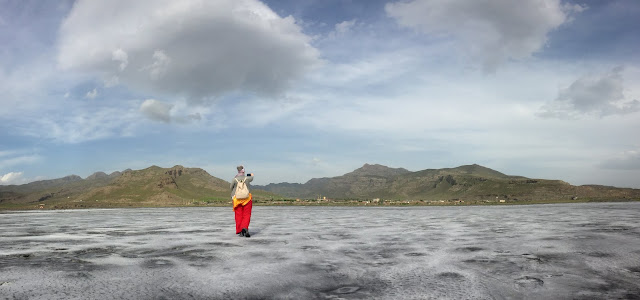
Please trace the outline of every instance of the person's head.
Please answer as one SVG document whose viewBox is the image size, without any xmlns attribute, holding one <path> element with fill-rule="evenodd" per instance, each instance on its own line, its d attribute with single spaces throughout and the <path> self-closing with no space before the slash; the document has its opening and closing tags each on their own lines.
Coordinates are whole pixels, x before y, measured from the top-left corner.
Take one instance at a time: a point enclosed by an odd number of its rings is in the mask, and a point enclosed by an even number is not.
<svg viewBox="0 0 640 300">
<path fill-rule="evenodd" d="M 244 173 L 244 166 L 240 165 L 238 166 L 237 167 L 238 173 Z"/>
</svg>

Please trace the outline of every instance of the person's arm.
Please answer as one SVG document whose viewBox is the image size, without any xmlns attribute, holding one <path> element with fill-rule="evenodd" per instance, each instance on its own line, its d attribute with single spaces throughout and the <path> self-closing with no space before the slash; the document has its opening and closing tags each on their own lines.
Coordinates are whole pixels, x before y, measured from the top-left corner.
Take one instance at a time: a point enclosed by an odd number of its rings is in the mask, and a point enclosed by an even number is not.
<svg viewBox="0 0 640 300">
<path fill-rule="evenodd" d="M 234 190 L 236 183 L 236 182 L 235 178 L 231 180 L 230 189 L 232 191 Z"/>
<path fill-rule="evenodd" d="M 247 174 L 247 176 L 245 182 L 249 183 L 250 182 L 253 180 L 254 176 L 254 174 L 252 173 L 251 173 Z"/>
</svg>

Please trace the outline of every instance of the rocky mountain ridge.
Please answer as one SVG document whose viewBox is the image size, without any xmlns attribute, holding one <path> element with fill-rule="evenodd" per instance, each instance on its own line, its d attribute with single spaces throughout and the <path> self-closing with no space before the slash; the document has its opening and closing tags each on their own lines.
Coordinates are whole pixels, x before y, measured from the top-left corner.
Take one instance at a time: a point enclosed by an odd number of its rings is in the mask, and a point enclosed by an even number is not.
<svg viewBox="0 0 640 300">
<path fill-rule="evenodd" d="M 585 198 L 594 200 L 619 199 L 640 199 L 640 190 L 591 185 L 585 186 L 574 186 L 560 180 L 533 179 L 520 176 L 511 176 L 476 164 L 461 166 L 455 168 L 429 169 L 413 172 L 400 168 L 389 168 L 384 166 L 364 164 L 364 166 L 344 175 L 330 178 L 314 178 L 303 184 L 280 183 L 256 187 L 273 193 L 295 198 L 368 199 L 415 200 L 430 201 L 486 201 L 500 200 L 514 202 L 556 200 L 567 200 Z"/>
<path fill-rule="evenodd" d="M 298 199 L 365 200 L 381 199 L 395 201 L 432 202 L 436 201 L 477 203 L 485 201 L 524 203 L 532 201 L 565 201 L 583 199 L 589 201 L 640 200 L 640 189 L 628 189 L 593 185 L 575 186 L 559 180 L 547 180 L 508 175 L 476 164 L 442 169 L 429 169 L 413 172 L 403 168 L 391 168 L 376 164 L 366 164 L 353 171 L 336 177 L 314 178 L 304 183 L 281 183 L 262 186 L 253 185 L 252 192 L 256 201 L 279 199 Z M 178 165 L 170 168 L 154 166 L 140 170 L 126 170 L 109 174 L 97 172 L 84 179 L 74 175 L 56 179 L 39 181 L 22 185 L 0 186 L 0 208 L 31 208 L 35 205 L 59 208 L 94 207 L 130 207 L 192 205 L 196 203 L 226 205 L 229 200 L 229 182 L 212 176 L 201 168 L 187 168 Z"/>
<path fill-rule="evenodd" d="M 27 204 L 49 204 L 61 207 L 69 207 L 70 203 L 74 203 L 72 207 L 95 207 L 97 202 L 116 203 L 121 206 L 143 206 L 147 204 L 160 204 L 183 203 L 187 201 L 199 201 L 228 198 L 229 183 L 225 181 L 210 175 L 204 170 L 197 168 L 187 168 L 178 165 L 171 168 L 162 168 L 155 166 L 140 170 L 126 170 L 109 174 L 102 172 L 97 172 L 84 179 L 76 175 L 72 175 L 57 179 L 39 181 L 23 185 L 0 186 L 0 204 L 19 206 Z"/>
</svg>

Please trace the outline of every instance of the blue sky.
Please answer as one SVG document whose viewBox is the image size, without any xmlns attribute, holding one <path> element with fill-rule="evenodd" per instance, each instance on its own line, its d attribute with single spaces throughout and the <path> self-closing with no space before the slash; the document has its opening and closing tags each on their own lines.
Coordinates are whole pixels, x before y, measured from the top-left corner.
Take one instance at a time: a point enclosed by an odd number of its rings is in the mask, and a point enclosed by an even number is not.
<svg viewBox="0 0 640 300">
<path fill-rule="evenodd" d="M 401 1 L 294 0 L 68 1 L 0 1 L 0 184 L 19 184 L 73 174 L 85 177 L 97 171 L 109 172 L 145 168 L 151 165 L 201 167 L 214 176 L 229 180 L 240 163 L 257 175 L 255 183 L 304 182 L 311 178 L 338 176 L 370 162 L 418 171 L 477 163 L 507 174 L 546 179 L 560 179 L 573 184 L 599 184 L 640 188 L 640 23 L 640 2 L 631 0 L 598 1 L 506 0 L 462 1 L 417 0 Z"/>
</svg>

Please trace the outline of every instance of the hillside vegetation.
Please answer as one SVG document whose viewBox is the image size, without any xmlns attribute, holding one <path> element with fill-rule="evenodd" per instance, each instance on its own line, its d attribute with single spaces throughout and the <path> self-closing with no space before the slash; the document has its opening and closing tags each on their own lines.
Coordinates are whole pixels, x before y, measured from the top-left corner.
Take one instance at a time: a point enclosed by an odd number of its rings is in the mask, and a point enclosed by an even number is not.
<svg viewBox="0 0 640 300">
<path fill-rule="evenodd" d="M 0 186 L 0 208 L 11 209 L 34 208 L 42 205 L 46 208 L 81 208 L 104 207 L 145 207 L 199 205 L 227 205 L 230 199 L 229 182 L 212 176 L 202 169 L 177 166 L 170 168 L 162 168 L 154 166 L 141 170 L 128 170 L 107 175 L 101 172 L 92 175 L 84 179 L 74 175 L 59 179 L 41 181 L 19 186 Z M 261 191 L 252 191 L 256 199 L 273 198 L 270 193 Z"/>
<path fill-rule="evenodd" d="M 520 176 L 510 176 L 479 165 L 466 165 L 455 168 L 433 169 L 411 172 L 404 169 L 394 169 L 379 165 L 366 165 L 342 176 L 328 178 L 312 179 L 304 184 L 291 184 L 287 183 L 273 184 L 257 187 L 268 191 L 290 197 L 313 199 L 343 199 L 366 200 L 380 199 L 395 202 L 458 202 L 486 203 L 492 201 L 499 201 L 513 203 L 578 200 L 583 201 L 603 201 L 640 199 L 640 190 L 591 185 L 587 186 L 574 186 L 559 180 L 532 179 Z"/>
<path fill-rule="evenodd" d="M 326 178 L 314 178 L 303 184 L 293 183 L 270 184 L 265 186 L 253 186 L 252 191 L 256 204 L 261 205 L 297 204 L 332 205 L 354 204 L 358 205 L 433 204 L 473 204 L 496 203 L 515 204 L 582 201 L 640 201 L 640 190 L 593 185 L 575 186 L 559 180 L 532 179 L 520 176 L 512 176 L 478 165 L 467 165 L 454 168 L 430 169 L 412 172 L 402 168 L 390 168 L 385 166 L 365 164 L 364 166 L 341 176 Z M 23 185 L 0 186 L 0 209 L 33 209 L 38 208 L 51 209 L 74 208 L 121 207 L 190 206 L 207 205 L 230 206 L 229 182 L 212 176 L 202 169 L 177 166 L 166 168 L 152 166 L 142 170 L 127 170 L 110 174 L 98 172 L 84 179 L 74 175 L 52 180 L 38 181 Z"/>
</svg>

